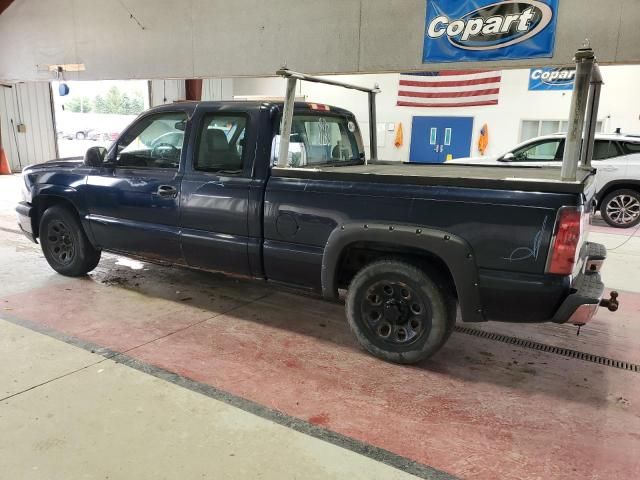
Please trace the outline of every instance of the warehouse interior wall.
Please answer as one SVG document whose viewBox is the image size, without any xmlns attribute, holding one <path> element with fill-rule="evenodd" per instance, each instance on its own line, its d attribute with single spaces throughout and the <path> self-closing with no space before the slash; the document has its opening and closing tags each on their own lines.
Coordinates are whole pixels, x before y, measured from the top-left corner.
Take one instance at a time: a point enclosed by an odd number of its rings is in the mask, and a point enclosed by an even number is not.
<svg viewBox="0 0 640 480">
<path fill-rule="evenodd" d="M 379 83 L 382 93 L 377 96 L 378 143 L 379 159 L 409 161 L 412 120 L 414 116 L 466 116 L 474 119 L 470 156 L 480 156 L 477 147 L 480 130 L 485 123 L 489 126 L 490 140 L 486 155 L 499 155 L 520 142 L 523 120 L 562 121 L 567 119 L 571 97 L 571 91 L 528 91 L 528 70 L 503 70 L 498 106 L 452 108 L 432 108 L 400 107 L 396 106 L 399 74 L 342 75 L 333 78 L 369 87 Z M 3 141 L 12 169 L 17 171 L 27 165 L 48 160 L 57 156 L 49 84 L 45 82 L 27 82 L 0 88 L 0 119 Z M 618 128 L 624 133 L 640 134 L 640 91 L 637 87 L 637 80 L 640 76 L 640 66 L 602 67 L 605 84 L 603 89 L 599 116 L 603 132 L 612 133 Z M 202 100 L 227 100 L 257 96 L 283 97 L 285 89 L 285 80 L 273 77 L 255 78 L 218 78 L 202 80 Z M 297 95 L 309 101 L 339 106 L 356 113 L 368 151 L 368 115 L 366 94 L 320 84 L 299 82 Z M 150 105 L 155 106 L 184 100 L 186 95 L 184 79 L 150 80 Z M 404 140 L 400 148 L 393 145 L 399 123 L 403 126 Z M 25 124 L 25 132 L 17 131 L 20 124 Z"/>
<path fill-rule="evenodd" d="M 470 156 L 479 156 L 477 145 L 481 127 L 485 122 L 489 126 L 490 140 L 486 155 L 501 154 L 520 142 L 520 131 L 523 120 L 568 120 L 572 91 L 528 91 L 529 69 L 503 70 L 498 106 L 447 108 L 432 108 L 400 107 L 396 106 L 399 81 L 399 74 L 351 75 L 333 77 L 342 81 L 370 87 L 378 83 L 382 91 L 377 97 L 378 145 L 378 155 L 380 159 L 407 161 L 409 157 L 412 117 L 417 116 L 463 116 L 475 118 Z M 604 82 L 599 113 L 603 132 L 612 133 L 619 127 L 623 133 L 640 133 L 640 89 L 636 87 L 640 74 L 640 66 L 612 66 L 602 68 Z M 363 131 L 363 136 L 368 139 L 368 120 L 367 99 L 365 94 L 321 84 L 299 82 L 297 95 L 305 97 L 307 101 L 323 103 L 342 107 L 354 112 Z M 285 90 L 285 80 L 277 78 L 242 78 L 234 80 L 234 96 L 253 96 L 258 95 L 283 97 Z M 394 146 L 395 130 L 400 122 L 403 126 L 404 141 L 400 149 Z"/>
<path fill-rule="evenodd" d="M 185 80 L 175 79 L 169 80 L 150 80 L 150 102 L 152 107 L 185 100 L 186 96 Z M 202 86 L 201 101 L 232 100 L 234 95 L 234 79 L 212 78 L 202 80 Z"/>
<path fill-rule="evenodd" d="M 0 124 L 3 147 L 8 158 L 12 171 L 16 172 L 29 165 L 46 161 L 57 157 L 55 133 L 51 102 L 51 92 L 49 82 L 29 82 L 6 85 L 0 85 Z"/>
<path fill-rule="evenodd" d="M 442 68 L 437 64 L 422 64 L 427 0 L 269 0 L 182 0 L 137 0 L 117 1 L 89 0 L 20 0 L 12 3 L 0 16 L 0 81 L 51 80 L 50 65 L 83 64 L 85 71 L 67 73 L 69 80 L 200 78 L 272 75 L 283 63 L 292 69 L 317 74 L 434 70 Z M 482 63 L 485 69 L 497 64 L 515 69 L 527 65 L 570 64 L 574 54 L 587 37 L 602 63 L 640 63 L 640 9 L 633 7 L 637 0 L 562 0 L 559 5 L 554 57 Z M 479 63 L 453 64 L 450 68 L 476 68 Z"/>
</svg>

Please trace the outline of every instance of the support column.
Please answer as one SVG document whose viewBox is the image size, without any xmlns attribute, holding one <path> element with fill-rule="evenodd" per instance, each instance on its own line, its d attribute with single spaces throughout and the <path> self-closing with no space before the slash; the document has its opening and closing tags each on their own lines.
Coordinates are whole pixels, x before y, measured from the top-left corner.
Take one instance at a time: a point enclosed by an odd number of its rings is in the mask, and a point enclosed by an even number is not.
<svg viewBox="0 0 640 480">
<path fill-rule="evenodd" d="M 577 177 L 577 170 L 578 162 L 581 157 L 582 143 L 582 138 L 584 130 L 584 122 L 592 70 L 595 59 L 594 53 L 591 48 L 586 48 L 578 51 L 575 56 L 576 64 L 576 79 L 571 103 L 567 134 L 565 145 L 561 175 L 562 181 L 575 181 Z"/>
<path fill-rule="evenodd" d="M 288 163 L 288 157 L 290 138 L 292 126 L 292 122 L 295 104 L 295 96 L 297 83 L 297 79 L 294 77 L 288 77 L 287 80 L 286 99 L 285 100 L 280 133 L 280 146 L 277 167 L 286 167 Z"/>
</svg>

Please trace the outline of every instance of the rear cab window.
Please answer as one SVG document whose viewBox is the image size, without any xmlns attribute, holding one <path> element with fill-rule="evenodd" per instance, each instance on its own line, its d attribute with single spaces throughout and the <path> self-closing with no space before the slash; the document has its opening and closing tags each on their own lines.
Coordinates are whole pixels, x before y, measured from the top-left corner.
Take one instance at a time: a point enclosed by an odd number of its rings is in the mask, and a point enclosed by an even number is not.
<svg viewBox="0 0 640 480">
<path fill-rule="evenodd" d="M 332 165 L 334 166 L 364 164 L 364 150 L 358 126 L 354 118 L 347 116 L 324 111 L 314 112 L 295 111 L 293 118 L 290 140 L 288 167 L 308 167 Z M 273 144 L 272 158 L 274 164 L 278 161 L 280 135 L 276 135 Z"/>
</svg>

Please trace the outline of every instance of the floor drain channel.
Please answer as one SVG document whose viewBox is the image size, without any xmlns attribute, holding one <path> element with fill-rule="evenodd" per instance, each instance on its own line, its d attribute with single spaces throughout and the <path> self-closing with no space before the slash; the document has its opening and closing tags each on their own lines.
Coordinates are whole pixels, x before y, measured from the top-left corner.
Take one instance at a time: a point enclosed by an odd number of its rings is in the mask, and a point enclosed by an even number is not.
<svg viewBox="0 0 640 480">
<path fill-rule="evenodd" d="M 529 340 L 509 336 L 472 328 L 459 326 L 455 325 L 456 332 L 496 341 L 505 343 L 525 348 L 577 359 L 610 367 L 640 373 L 640 365 L 622 361 L 565 348 L 557 347 Z"/>
</svg>

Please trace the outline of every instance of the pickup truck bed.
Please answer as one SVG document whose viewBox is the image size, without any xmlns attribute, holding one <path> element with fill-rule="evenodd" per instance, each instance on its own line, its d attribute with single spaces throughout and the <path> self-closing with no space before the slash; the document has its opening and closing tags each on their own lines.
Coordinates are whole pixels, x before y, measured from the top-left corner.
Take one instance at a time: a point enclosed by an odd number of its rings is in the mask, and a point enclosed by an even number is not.
<svg viewBox="0 0 640 480">
<path fill-rule="evenodd" d="M 579 170 L 578 181 L 572 182 L 559 180 L 559 168 L 553 167 L 482 166 L 445 164 L 415 164 L 378 161 L 367 165 L 310 167 L 306 168 L 272 168 L 272 176 L 291 177 L 325 180 L 360 181 L 439 186 L 450 186 L 528 191 L 540 191 L 556 193 L 582 193 L 586 182 L 592 174 L 592 170 Z"/>
</svg>

